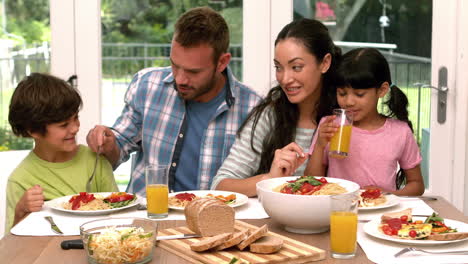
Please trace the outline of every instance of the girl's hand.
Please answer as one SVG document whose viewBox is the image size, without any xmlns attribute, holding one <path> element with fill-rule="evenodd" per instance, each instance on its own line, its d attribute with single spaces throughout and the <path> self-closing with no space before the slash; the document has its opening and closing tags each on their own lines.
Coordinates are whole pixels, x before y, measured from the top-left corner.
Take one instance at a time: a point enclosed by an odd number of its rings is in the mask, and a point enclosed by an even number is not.
<svg viewBox="0 0 468 264">
<path fill-rule="evenodd" d="M 333 116 L 327 116 L 325 117 L 325 121 L 319 126 L 318 135 L 316 146 L 324 148 L 328 143 L 336 132 L 337 132 L 339 128 L 338 124 L 335 124 L 334 121 L 336 117 L 337 116 L 331 115 Z"/>
<path fill-rule="evenodd" d="M 40 185 L 36 185 L 25 191 L 25 192 L 19 201 L 16 207 L 17 211 L 21 212 L 25 215 L 26 213 L 39 211 L 41 210 L 44 203 L 44 199 L 43 190 L 41 186 Z"/>
<path fill-rule="evenodd" d="M 274 158 L 271 166 L 269 175 L 271 178 L 278 177 L 291 176 L 295 171 L 308 157 L 308 153 L 304 153 L 301 147 L 294 142 L 293 142 L 281 149 L 277 149 L 275 152 Z"/>
</svg>

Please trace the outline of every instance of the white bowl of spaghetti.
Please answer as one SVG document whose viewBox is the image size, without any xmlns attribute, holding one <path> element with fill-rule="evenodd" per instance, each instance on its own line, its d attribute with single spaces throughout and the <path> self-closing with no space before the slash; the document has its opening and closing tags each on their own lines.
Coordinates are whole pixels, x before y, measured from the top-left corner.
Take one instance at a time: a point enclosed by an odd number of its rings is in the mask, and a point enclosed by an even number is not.
<svg viewBox="0 0 468 264">
<path fill-rule="evenodd" d="M 258 198 L 268 215 L 277 222 L 285 226 L 286 231 L 295 233 L 308 234 L 325 232 L 329 229 L 330 221 L 330 195 L 343 194 L 358 193 L 360 188 L 358 184 L 350 181 L 336 178 L 320 177 L 315 177 L 315 179 L 306 179 L 299 176 L 288 177 L 274 178 L 261 181 L 256 184 Z M 321 187 L 315 187 L 321 184 L 313 182 L 314 180 L 323 181 Z M 309 185 L 301 184 L 308 181 Z"/>
</svg>

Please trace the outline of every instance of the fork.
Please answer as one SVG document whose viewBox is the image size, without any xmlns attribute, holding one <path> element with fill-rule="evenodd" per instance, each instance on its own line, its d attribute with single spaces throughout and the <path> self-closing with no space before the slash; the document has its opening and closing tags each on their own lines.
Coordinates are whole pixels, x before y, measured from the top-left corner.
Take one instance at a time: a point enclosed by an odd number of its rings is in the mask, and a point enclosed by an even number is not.
<svg viewBox="0 0 468 264">
<path fill-rule="evenodd" d="M 396 253 L 394 256 L 396 258 L 408 252 L 416 251 L 417 252 L 421 252 L 429 254 L 468 254 L 468 251 L 429 251 L 421 249 L 411 247 L 407 247 Z"/>
<path fill-rule="evenodd" d="M 88 192 L 88 194 L 91 190 L 91 185 L 96 172 L 97 163 L 99 158 L 101 146 L 98 146 L 98 151 L 97 149 L 96 157 L 92 174 L 88 181 L 86 185 L 86 192 Z"/>
</svg>

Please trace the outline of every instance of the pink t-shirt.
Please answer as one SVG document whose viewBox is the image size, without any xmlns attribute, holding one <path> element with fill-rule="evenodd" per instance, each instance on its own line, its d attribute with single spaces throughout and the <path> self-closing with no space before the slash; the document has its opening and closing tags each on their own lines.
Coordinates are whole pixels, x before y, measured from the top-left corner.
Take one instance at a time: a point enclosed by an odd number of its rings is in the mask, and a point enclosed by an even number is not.
<svg viewBox="0 0 468 264">
<path fill-rule="evenodd" d="M 421 162 L 422 158 L 416 141 L 407 123 L 393 118 L 387 118 L 385 124 L 381 127 L 373 131 L 369 131 L 354 127 L 352 128 L 351 143 L 349 151 L 349 156 L 343 159 L 332 158 L 328 156 L 328 145 L 324 151 L 324 164 L 328 166 L 327 176 L 330 177 L 346 179 L 357 183 L 362 187 L 370 185 L 378 186 L 388 190 L 396 190 L 396 185 L 395 183 L 398 164 L 404 169 L 410 169 L 415 167 Z M 316 139 L 314 139 L 310 151 L 312 152 Z"/>
</svg>

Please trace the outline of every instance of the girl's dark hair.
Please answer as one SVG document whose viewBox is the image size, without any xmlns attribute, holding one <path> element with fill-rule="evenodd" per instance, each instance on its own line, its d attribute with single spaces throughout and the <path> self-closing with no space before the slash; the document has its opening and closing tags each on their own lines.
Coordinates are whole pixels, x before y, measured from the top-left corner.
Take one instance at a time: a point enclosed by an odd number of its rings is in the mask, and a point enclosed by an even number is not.
<svg viewBox="0 0 468 264">
<path fill-rule="evenodd" d="M 82 104 L 82 100 L 77 90 L 73 88 L 70 84 L 61 79 L 47 74 L 39 73 L 34 73 L 24 78 L 17 86 L 12 96 L 9 108 L 9 122 L 15 135 L 25 137 L 31 137 L 30 133 L 39 133 L 42 135 L 46 135 L 46 125 L 61 122 L 67 120 L 80 111 Z"/>
<path fill-rule="evenodd" d="M 358 48 L 350 51 L 343 55 L 342 61 L 339 66 L 337 72 L 335 87 L 351 87 L 354 89 L 362 89 L 379 88 L 384 82 L 388 82 L 390 89 L 388 99 L 382 103 L 387 106 L 387 112 L 383 114 L 387 117 L 395 117 L 400 120 L 406 122 L 413 132 L 412 122 L 409 120 L 408 105 L 408 100 L 406 95 L 397 86 L 392 83 L 390 71 L 388 63 L 384 56 L 376 49 L 372 48 Z M 405 177 L 403 171 L 404 170 L 400 170 L 397 175 L 396 185 L 398 189 L 403 182 Z"/>
<path fill-rule="evenodd" d="M 282 148 L 286 145 L 295 140 L 296 128 L 299 117 L 299 109 L 297 105 L 290 102 L 279 85 L 272 88 L 264 99 L 252 110 L 247 118 L 238 131 L 238 137 L 248 121 L 253 120 L 253 125 L 251 133 L 251 147 L 254 152 L 261 154 L 260 164 L 256 174 L 261 174 L 269 171 L 274 157 L 275 150 Z M 331 114 L 333 95 L 331 87 L 335 73 L 335 69 L 341 56 L 341 49 L 335 46 L 329 34 L 328 30 L 321 22 L 310 19 L 300 19 L 292 22 L 285 26 L 279 33 L 275 41 L 275 46 L 281 41 L 291 38 L 295 39 L 298 43 L 302 43 L 307 50 L 316 57 L 318 63 L 321 63 L 323 59 L 327 54 L 331 54 L 331 65 L 327 72 L 323 74 L 322 86 L 320 93 L 320 97 L 315 108 L 316 112 L 316 121 L 317 125 L 322 117 Z M 256 150 L 253 144 L 253 139 L 255 136 L 255 131 L 258 121 L 267 108 L 271 108 L 271 114 L 274 126 L 262 143 L 262 150 Z"/>
</svg>

